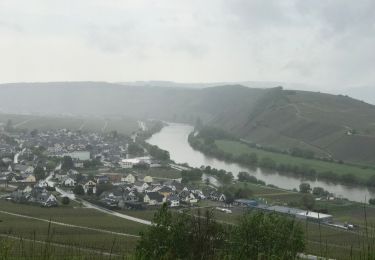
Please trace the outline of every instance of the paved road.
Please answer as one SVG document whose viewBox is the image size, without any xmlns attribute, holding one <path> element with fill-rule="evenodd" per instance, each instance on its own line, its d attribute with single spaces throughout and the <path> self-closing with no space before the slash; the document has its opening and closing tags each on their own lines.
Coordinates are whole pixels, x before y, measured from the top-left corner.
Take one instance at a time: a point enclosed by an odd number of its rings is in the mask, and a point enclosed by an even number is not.
<svg viewBox="0 0 375 260">
<path fill-rule="evenodd" d="M 97 210 L 98 211 L 114 216 L 118 217 L 132 221 L 142 224 L 148 225 L 152 225 L 151 221 L 146 220 L 134 217 L 127 215 L 111 210 L 104 208 L 81 199 L 79 200 L 78 201 L 73 193 L 69 193 L 57 187 L 55 187 L 55 184 L 51 179 L 52 179 L 52 173 L 46 178 L 46 182 L 47 182 L 49 186 L 57 188 L 56 189 L 56 191 L 60 193 L 62 197 L 63 196 L 69 197 L 70 199 L 83 204 L 85 207 Z"/>
<path fill-rule="evenodd" d="M 16 128 L 29 122 L 36 119 L 32 118 L 30 119 L 28 119 L 19 123 L 16 124 L 12 127 Z"/>
<path fill-rule="evenodd" d="M 84 200 L 80 200 L 85 207 L 97 210 L 98 211 L 118 217 L 132 221 L 142 224 L 148 225 L 152 225 L 152 222 L 150 221 L 134 217 L 127 215 L 111 210 L 101 207 Z"/>
</svg>

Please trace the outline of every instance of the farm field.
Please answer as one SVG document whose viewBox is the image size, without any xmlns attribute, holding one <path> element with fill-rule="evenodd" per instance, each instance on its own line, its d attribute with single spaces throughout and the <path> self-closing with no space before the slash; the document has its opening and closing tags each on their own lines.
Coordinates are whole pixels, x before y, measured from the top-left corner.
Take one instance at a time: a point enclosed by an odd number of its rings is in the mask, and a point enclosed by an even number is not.
<svg viewBox="0 0 375 260">
<path fill-rule="evenodd" d="M 127 237 L 90 230 L 79 229 L 51 224 L 36 220 L 26 219 L 5 214 L 0 212 L 0 233 L 15 236 L 21 236 L 26 239 L 62 244 L 73 247 L 71 252 L 77 252 L 78 248 L 97 250 L 102 253 L 111 251 L 115 254 L 131 256 L 137 241 L 137 237 Z M 139 224 L 100 213 L 90 209 L 68 207 L 47 209 L 34 206 L 15 204 L 11 202 L 0 201 L 0 210 L 37 217 L 44 219 L 105 230 L 137 235 L 148 227 Z M 310 222 L 301 221 L 300 223 L 303 227 L 307 238 L 307 244 L 306 253 L 327 256 L 337 259 L 348 259 L 350 254 L 359 255 L 363 241 L 363 232 L 359 234 L 325 226 L 320 226 Z M 364 220 L 363 209 L 360 204 L 348 202 L 344 203 L 319 202 L 318 207 L 322 207 L 326 204 L 329 214 L 333 214 L 335 219 L 346 220 L 356 224 L 355 218 L 359 223 Z M 196 215 L 198 211 L 212 210 L 216 219 L 221 222 L 231 224 L 236 224 L 244 213 L 249 211 L 244 208 L 233 208 L 233 214 L 228 214 L 218 211 L 214 208 L 224 205 L 220 202 L 202 201 L 198 203 L 197 208 L 184 211 L 188 214 Z M 281 194 L 292 195 L 296 198 L 302 194 L 248 183 L 245 184 L 254 191 L 254 196 L 261 196 L 271 203 L 277 200 L 287 202 Z M 144 219 L 151 220 L 157 208 L 142 210 L 123 210 L 122 213 Z M 57 246 L 49 245 L 54 254 L 64 254 L 64 250 Z M 93 256 L 100 254 L 89 251 L 80 251 L 80 255 L 89 255 Z M 375 216 L 375 208 L 371 207 L 366 209 L 369 216 Z M 25 241 L 23 247 L 27 250 L 31 250 L 30 242 Z M 375 218 L 371 217 L 367 219 L 370 225 L 375 222 Z M 39 244 L 40 255 L 46 248 Z M 234 185 L 245 185 L 241 182 Z M 2 241 L 9 241 L 3 237 Z M 20 244 L 19 240 L 14 244 Z"/>
<path fill-rule="evenodd" d="M 365 234 L 361 231 L 358 233 L 347 231 L 341 229 L 329 227 L 324 225 L 319 226 L 318 224 L 305 221 L 297 220 L 298 224 L 302 225 L 306 238 L 306 249 L 305 253 L 315 255 L 324 256 L 335 259 L 350 259 L 350 254 L 354 257 L 358 257 L 360 256 L 365 239 Z M 245 208 L 232 208 L 232 213 L 230 214 L 221 212 L 215 209 L 215 207 L 207 207 L 204 209 L 195 209 L 185 212 L 188 214 L 198 215 L 198 210 L 202 213 L 205 210 L 212 210 L 214 214 L 214 218 L 220 222 L 230 224 L 235 224 L 239 223 L 241 216 L 252 211 Z"/>
<path fill-rule="evenodd" d="M 16 204 L 4 201 L 0 201 L 0 210 L 47 220 L 47 221 L 42 221 L 35 219 L 30 219 L 7 214 L 8 213 L 0 212 L 0 233 L 28 239 L 43 241 L 49 241 L 77 247 L 93 249 L 105 252 L 111 251 L 117 254 L 126 255 L 132 253 L 137 241 L 139 233 L 144 230 L 147 226 L 98 212 L 92 209 L 60 207 L 62 208 L 41 208 L 36 206 Z M 48 223 L 49 220 L 89 228 L 89 229 L 58 225 Z M 128 235 L 116 234 L 111 232 L 130 234 Z"/>
<path fill-rule="evenodd" d="M 375 170 L 370 168 L 366 169 L 350 165 L 334 163 L 310 159 L 301 158 L 279 153 L 265 151 L 260 149 L 252 148 L 247 145 L 240 142 L 235 141 L 223 140 L 216 140 L 215 142 L 218 148 L 223 151 L 236 155 L 255 153 L 258 155 L 258 158 L 262 158 L 267 157 L 273 159 L 277 163 L 289 164 L 293 165 L 304 166 L 309 166 L 319 172 L 331 171 L 336 173 L 340 175 L 349 174 L 353 174 L 362 179 L 365 180 L 372 176 L 375 176 Z"/>
<path fill-rule="evenodd" d="M 133 171 L 136 172 L 136 173 L 144 175 L 148 175 L 155 178 L 166 179 L 176 179 L 181 178 L 181 174 L 180 171 L 170 168 L 151 168 L 147 170 L 141 170 L 137 169 Z"/>
</svg>

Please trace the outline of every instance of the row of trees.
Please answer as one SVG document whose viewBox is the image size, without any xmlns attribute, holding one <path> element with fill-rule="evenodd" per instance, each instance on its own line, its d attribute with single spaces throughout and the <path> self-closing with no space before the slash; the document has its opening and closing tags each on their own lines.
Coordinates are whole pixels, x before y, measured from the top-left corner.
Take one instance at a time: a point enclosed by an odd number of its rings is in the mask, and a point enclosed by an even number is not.
<svg viewBox="0 0 375 260">
<path fill-rule="evenodd" d="M 172 214 L 165 204 L 155 215 L 153 221 L 154 225 L 150 226 L 145 232 L 141 234 L 141 238 L 136 248 L 136 259 L 194 259 L 296 259 L 297 253 L 303 251 L 305 247 L 305 240 L 302 228 L 297 222 L 292 219 L 273 214 L 257 213 L 253 213 L 245 214 L 240 220 L 239 225 L 227 225 L 218 223 L 213 217 L 212 211 L 207 211 L 202 215 L 198 210 L 198 215 L 182 214 Z"/>
<path fill-rule="evenodd" d="M 265 185 L 265 182 L 261 180 L 259 180 L 254 176 L 253 176 L 246 172 L 239 172 L 238 177 L 238 181 L 243 182 L 248 182 L 256 184 Z"/>
<path fill-rule="evenodd" d="M 219 188 L 219 192 L 221 192 L 225 195 L 226 199 L 225 203 L 229 204 L 233 203 L 235 199 L 249 199 L 253 196 L 253 192 L 248 186 L 247 188 L 246 184 L 242 187 L 235 186 L 233 185 L 227 186 L 223 186 Z"/>
<path fill-rule="evenodd" d="M 224 170 L 218 170 L 209 166 L 206 166 L 203 170 L 203 171 L 205 174 L 213 176 L 223 184 L 227 185 L 232 183 L 234 179 L 234 177 L 232 173 L 231 172 L 227 172 Z"/>
<path fill-rule="evenodd" d="M 170 159 L 170 155 L 168 151 L 161 149 L 158 146 L 152 145 L 145 143 L 146 145 L 146 147 L 150 155 L 154 158 L 161 161 L 169 161 Z"/>
</svg>

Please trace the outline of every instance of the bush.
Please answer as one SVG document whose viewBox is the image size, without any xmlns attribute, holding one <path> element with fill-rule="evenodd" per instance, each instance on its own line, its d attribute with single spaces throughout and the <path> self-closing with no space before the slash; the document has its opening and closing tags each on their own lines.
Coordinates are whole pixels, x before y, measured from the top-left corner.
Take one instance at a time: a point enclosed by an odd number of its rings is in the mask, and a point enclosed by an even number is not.
<svg viewBox="0 0 375 260">
<path fill-rule="evenodd" d="M 315 201 L 314 197 L 310 194 L 306 194 L 301 198 L 301 202 L 304 207 L 309 210 L 312 210 L 313 209 L 315 205 Z"/>
<path fill-rule="evenodd" d="M 257 213 L 253 214 L 246 214 L 242 217 L 238 226 L 228 226 L 218 223 L 213 217 L 212 211 L 206 211 L 203 215 L 198 210 L 198 216 L 187 214 L 172 214 L 164 203 L 162 208 L 155 215 L 153 221 L 154 225 L 150 226 L 141 236 L 136 249 L 136 259 L 278 259 L 282 260 L 291 259 L 295 259 L 298 252 L 303 252 L 305 247 L 305 241 L 302 228 L 299 223 L 289 218 L 274 214 Z"/>
<path fill-rule="evenodd" d="M 73 193 L 77 195 L 84 195 L 85 193 L 83 188 L 82 185 L 78 184 L 80 185 L 76 185 L 73 190 Z"/>
<path fill-rule="evenodd" d="M 234 227 L 231 233 L 232 235 L 231 239 L 232 243 L 230 249 L 230 253 L 228 259 L 295 259 L 298 252 L 303 252 L 305 245 L 303 231 L 300 225 L 294 220 L 275 214 L 266 214 L 262 212 L 253 214 L 249 213 L 242 217 L 239 225 Z"/>
<path fill-rule="evenodd" d="M 56 188 L 55 187 L 47 186 L 46 189 L 48 191 L 56 191 Z"/>
<path fill-rule="evenodd" d="M 269 169 L 274 169 L 276 168 L 276 164 L 274 160 L 268 157 L 263 157 L 265 158 L 262 158 L 259 165 L 262 167 Z"/>
<path fill-rule="evenodd" d="M 63 197 L 62 200 L 62 204 L 67 205 L 71 202 L 70 201 L 69 197 Z"/>
<path fill-rule="evenodd" d="M 301 193 L 310 193 L 311 189 L 310 184 L 306 183 L 302 183 L 299 185 L 299 189 Z"/>
</svg>

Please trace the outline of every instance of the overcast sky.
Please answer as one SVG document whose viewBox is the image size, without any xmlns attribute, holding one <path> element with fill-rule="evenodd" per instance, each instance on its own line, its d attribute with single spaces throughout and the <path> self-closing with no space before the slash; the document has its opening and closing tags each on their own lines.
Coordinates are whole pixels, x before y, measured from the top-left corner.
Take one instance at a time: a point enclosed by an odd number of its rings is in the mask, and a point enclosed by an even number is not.
<svg viewBox="0 0 375 260">
<path fill-rule="evenodd" d="M 67 81 L 96 80 L 106 81 L 167 80 L 183 82 L 254 81 L 277 81 L 294 82 L 339 89 L 352 86 L 375 85 L 375 1 L 371 0 L 281 0 L 204 0 L 190 1 L 138 0 L 131 1 L 99 0 L 0 0 L 0 82 L 47 81 Z"/>
</svg>

